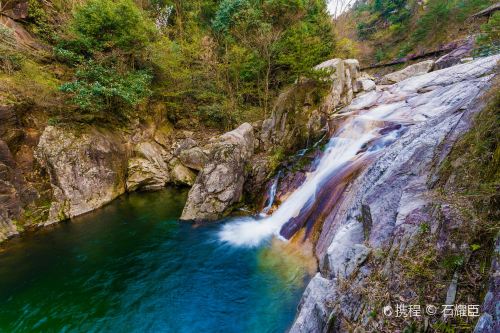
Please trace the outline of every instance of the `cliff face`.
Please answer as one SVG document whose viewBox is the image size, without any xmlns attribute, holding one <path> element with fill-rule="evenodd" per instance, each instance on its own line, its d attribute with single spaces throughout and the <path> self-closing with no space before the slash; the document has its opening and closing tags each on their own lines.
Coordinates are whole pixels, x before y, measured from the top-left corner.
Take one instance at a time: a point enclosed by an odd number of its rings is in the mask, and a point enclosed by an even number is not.
<svg viewBox="0 0 500 333">
<path fill-rule="evenodd" d="M 316 243 L 316 252 L 320 265 L 320 270 L 307 287 L 291 332 L 344 332 L 359 326 L 368 331 L 387 331 L 413 325 L 408 318 L 389 318 L 381 311 L 386 305 L 395 308 L 397 304 L 432 304 L 441 309 L 441 304 L 482 303 L 477 288 L 475 294 L 467 292 L 469 281 L 464 265 L 473 265 L 479 254 L 471 251 L 481 232 L 481 223 L 463 214 L 463 208 L 438 194 L 442 192 L 437 185 L 443 163 L 455 143 L 471 126 L 472 117 L 484 107 L 481 97 L 489 88 L 493 79 L 499 55 L 407 79 L 396 84 L 358 97 L 343 112 L 358 110 L 404 108 L 415 122 L 402 137 L 380 154 L 374 162 L 351 183 L 321 226 Z M 419 324 L 421 328 L 446 324 L 438 314 Z M 490 328 L 477 330 L 483 332 L 493 332 L 499 320 L 490 316 L 488 323 Z M 488 295 L 488 304 L 500 304 L 495 287 Z M 491 221 L 491 228 L 499 228 L 497 222 Z M 463 286 L 457 294 L 457 279 Z"/>
<path fill-rule="evenodd" d="M 25 115 L 35 116 L 28 112 L 21 114 L 13 107 L 5 107 L 0 114 L 6 120 L 0 128 L 0 241 L 17 234 L 25 229 L 47 225 L 80 215 L 103 206 L 125 192 L 159 190 L 170 184 L 185 186 L 193 185 L 197 172 L 205 163 L 204 157 L 206 153 L 198 147 L 202 141 L 208 141 L 212 134 L 175 131 L 165 123 L 146 122 L 124 130 L 88 125 L 66 125 L 44 126 L 42 119 L 38 128 L 23 126 L 27 121 Z"/>
</svg>

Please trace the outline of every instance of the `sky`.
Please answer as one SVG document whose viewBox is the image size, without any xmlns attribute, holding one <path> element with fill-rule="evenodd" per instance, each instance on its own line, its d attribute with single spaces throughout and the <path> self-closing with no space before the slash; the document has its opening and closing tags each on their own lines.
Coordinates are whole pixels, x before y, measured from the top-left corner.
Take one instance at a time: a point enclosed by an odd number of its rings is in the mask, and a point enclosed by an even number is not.
<svg viewBox="0 0 500 333">
<path fill-rule="evenodd" d="M 328 0 L 328 8 L 329 12 L 334 16 L 337 16 L 341 14 L 343 9 L 344 11 L 351 5 L 356 1 L 354 0 Z M 335 13 L 336 9 L 337 7 L 337 13 Z"/>
</svg>

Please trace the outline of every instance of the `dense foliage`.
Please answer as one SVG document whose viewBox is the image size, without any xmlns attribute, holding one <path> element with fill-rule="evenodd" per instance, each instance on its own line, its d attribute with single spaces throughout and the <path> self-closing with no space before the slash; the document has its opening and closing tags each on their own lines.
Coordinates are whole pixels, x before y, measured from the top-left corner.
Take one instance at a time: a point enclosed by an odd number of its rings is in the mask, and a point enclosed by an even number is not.
<svg viewBox="0 0 500 333">
<path fill-rule="evenodd" d="M 78 8 L 68 28 L 67 35 L 62 38 L 55 50 L 55 55 L 75 68 L 75 80 L 64 84 L 60 88 L 62 92 L 72 93 L 73 101 L 83 112 L 94 114 L 102 118 L 102 111 L 116 111 L 115 115 L 122 116 L 151 94 L 150 86 L 152 77 L 148 72 L 148 67 L 136 65 L 141 61 L 143 51 L 149 43 L 153 41 L 155 34 L 155 29 L 153 24 L 135 4 L 132 0 L 91 0 Z"/>
<path fill-rule="evenodd" d="M 477 40 L 479 47 L 478 51 L 479 55 L 486 55 L 500 53 L 500 12 L 497 11 L 489 18 L 488 22 L 481 26 L 482 32 L 479 36 Z"/>
<path fill-rule="evenodd" d="M 71 94 L 80 112 L 126 115 L 145 100 L 165 104 L 168 118 L 182 126 L 191 126 L 198 121 L 212 126 L 229 127 L 242 120 L 257 120 L 270 112 L 273 98 L 283 86 L 295 82 L 298 77 L 310 75 L 314 65 L 334 55 L 336 44 L 324 0 L 158 0 L 140 3 L 142 7 L 130 0 L 89 0 L 75 10 L 72 18 L 54 50 L 56 57 L 75 69 L 74 80 L 63 85 L 60 90 Z"/>
<path fill-rule="evenodd" d="M 494 0 L 430 0 L 426 1 L 406 0 L 358 0 L 349 14 L 349 19 L 356 22 L 356 37 L 362 42 L 368 42 L 373 44 L 373 60 L 377 62 L 402 57 L 424 48 L 434 47 L 469 34 L 478 33 L 473 31 L 474 27 L 478 27 L 470 17 L 474 13 L 492 4 Z"/>
</svg>

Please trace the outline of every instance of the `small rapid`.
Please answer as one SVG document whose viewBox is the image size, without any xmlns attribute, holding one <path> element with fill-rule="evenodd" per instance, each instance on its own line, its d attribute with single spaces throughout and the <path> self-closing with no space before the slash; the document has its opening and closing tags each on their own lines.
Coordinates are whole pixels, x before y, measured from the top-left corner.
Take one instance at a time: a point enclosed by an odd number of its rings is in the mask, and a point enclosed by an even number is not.
<svg viewBox="0 0 500 333">
<path fill-rule="evenodd" d="M 260 216 L 265 217 L 273 206 L 276 195 L 277 190 L 279 181 L 282 175 L 282 170 L 280 170 L 276 176 L 274 178 L 268 192 L 266 201 L 265 206 L 262 210 Z"/>
<path fill-rule="evenodd" d="M 403 131 L 405 127 L 400 123 L 404 118 L 404 114 L 399 114 L 397 109 L 380 105 L 368 111 L 362 111 L 348 115 L 329 141 L 323 154 L 317 164 L 317 168 L 308 174 L 303 184 L 288 197 L 276 210 L 270 217 L 265 215 L 271 208 L 268 203 L 264 209 L 263 213 L 256 217 L 235 218 L 224 225 L 219 233 L 219 240 L 238 246 L 257 246 L 263 241 L 273 236 L 281 238 L 280 231 L 287 222 L 298 217 L 311 208 L 317 199 L 318 192 L 329 178 L 336 177 L 337 171 L 349 169 L 350 165 L 379 151 L 394 142 Z M 271 188 L 273 197 L 276 191 L 274 182 Z"/>
</svg>

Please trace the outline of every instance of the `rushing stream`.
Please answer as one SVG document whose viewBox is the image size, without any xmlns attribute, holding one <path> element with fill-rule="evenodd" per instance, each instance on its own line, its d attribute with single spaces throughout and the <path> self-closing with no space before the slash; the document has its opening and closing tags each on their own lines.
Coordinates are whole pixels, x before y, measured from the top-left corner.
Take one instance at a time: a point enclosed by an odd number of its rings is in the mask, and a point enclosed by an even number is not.
<svg viewBox="0 0 500 333">
<path fill-rule="evenodd" d="M 334 134 L 327 145 L 324 153 L 317 162 L 317 167 L 308 174 L 304 183 L 285 200 L 272 215 L 264 218 L 245 217 L 225 225 L 219 235 L 220 239 L 229 243 L 240 246 L 255 246 L 274 235 L 280 235 L 289 238 L 300 228 L 308 223 L 315 223 L 318 219 L 318 215 L 325 209 L 331 209 L 331 207 L 317 207 L 325 202 L 329 202 L 330 206 L 334 204 L 336 199 L 341 192 L 340 187 L 345 186 L 347 178 L 366 164 L 372 156 L 395 141 L 406 129 L 405 124 L 411 119 L 401 105 L 391 106 L 382 105 L 365 112 L 357 112 L 343 115 L 344 120 L 339 119 L 339 128 Z"/>
<path fill-rule="evenodd" d="M 157 193 L 142 193 L 122 197 L 104 208 L 53 228 L 44 229 L 7 242 L 0 250 L 0 332 L 189 332 L 283 332 L 291 325 L 300 297 L 312 267 L 306 270 L 299 256 L 287 255 L 280 244 L 267 244 L 259 248 L 238 248 L 219 242 L 216 236 L 221 224 L 199 227 L 177 221 L 186 197 L 186 192 L 172 189 Z"/>
</svg>

